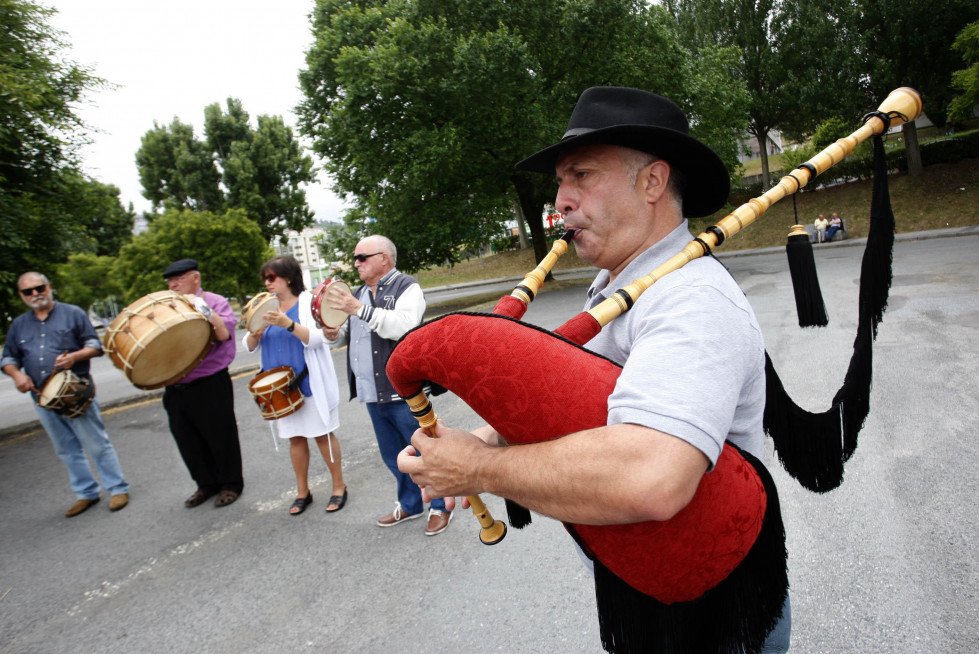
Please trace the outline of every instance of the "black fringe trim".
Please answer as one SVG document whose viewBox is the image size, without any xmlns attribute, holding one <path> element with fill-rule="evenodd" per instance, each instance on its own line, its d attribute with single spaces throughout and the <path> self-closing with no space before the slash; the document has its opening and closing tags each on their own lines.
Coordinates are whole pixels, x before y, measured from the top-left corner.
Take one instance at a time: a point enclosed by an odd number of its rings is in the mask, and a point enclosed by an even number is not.
<svg viewBox="0 0 979 654">
<path fill-rule="evenodd" d="M 824 413 L 811 413 L 798 406 L 787 394 L 766 352 L 767 398 L 764 419 L 765 430 L 772 436 L 778 457 L 786 471 L 808 489 L 817 492 L 826 492 L 839 486 L 843 479 L 843 465 L 853 454 L 857 446 L 858 436 L 868 414 L 873 365 L 873 344 L 887 304 L 892 278 L 892 262 L 895 224 L 889 197 L 886 162 L 882 139 L 878 135 L 874 139 L 874 184 L 869 234 L 862 261 L 858 313 L 858 326 L 851 358 L 843 384 L 833 398 L 831 408 Z"/>
<path fill-rule="evenodd" d="M 514 501 L 509 499 L 505 499 L 505 504 L 508 516 L 508 521 L 513 528 L 521 529 L 531 524 L 532 520 L 530 511 L 526 508 Z"/>
<path fill-rule="evenodd" d="M 731 654 L 735 652 L 750 654 L 758 651 L 781 616 L 788 591 L 787 556 L 784 530 L 776 487 L 769 473 L 758 459 L 742 451 L 743 455 L 758 472 L 767 493 L 767 507 L 762 528 L 754 544 L 742 562 L 725 580 L 696 600 L 668 605 L 636 590 L 612 573 L 592 556 L 571 525 L 566 525 L 570 533 L 595 564 L 596 596 L 602 645 L 606 651 L 615 654 Z"/>
<path fill-rule="evenodd" d="M 824 303 L 819 284 L 812 247 L 807 233 L 789 236 L 786 248 L 789 268 L 793 285 L 798 318 L 800 327 L 826 326 L 828 322 Z"/>
</svg>

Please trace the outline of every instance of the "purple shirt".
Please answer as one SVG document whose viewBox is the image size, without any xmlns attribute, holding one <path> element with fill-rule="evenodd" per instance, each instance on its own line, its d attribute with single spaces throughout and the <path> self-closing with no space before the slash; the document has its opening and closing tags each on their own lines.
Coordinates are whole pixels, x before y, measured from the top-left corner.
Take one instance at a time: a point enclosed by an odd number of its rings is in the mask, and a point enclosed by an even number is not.
<svg viewBox="0 0 979 654">
<path fill-rule="evenodd" d="M 234 359 L 236 352 L 234 333 L 237 320 L 229 303 L 224 297 L 217 294 L 198 290 L 197 295 L 203 299 L 213 311 L 217 313 L 228 327 L 230 337 L 226 342 L 215 341 L 210 352 L 192 371 L 175 383 L 184 384 L 214 374 L 228 367 Z"/>
</svg>

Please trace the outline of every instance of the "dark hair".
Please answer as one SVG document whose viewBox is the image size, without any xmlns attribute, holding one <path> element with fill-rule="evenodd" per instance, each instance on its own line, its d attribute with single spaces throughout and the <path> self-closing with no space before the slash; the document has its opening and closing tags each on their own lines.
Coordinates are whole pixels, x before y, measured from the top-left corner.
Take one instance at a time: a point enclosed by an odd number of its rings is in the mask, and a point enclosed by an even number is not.
<svg viewBox="0 0 979 654">
<path fill-rule="evenodd" d="M 272 259 L 263 264 L 260 273 L 263 278 L 269 272 L 273 272 L 276 276 L 286 279 L 289 288 L 297 297 L 305 288 L 303 280 L 301 267 L 297 260 L 291 255 L 277 257 Z"/>
</svg>

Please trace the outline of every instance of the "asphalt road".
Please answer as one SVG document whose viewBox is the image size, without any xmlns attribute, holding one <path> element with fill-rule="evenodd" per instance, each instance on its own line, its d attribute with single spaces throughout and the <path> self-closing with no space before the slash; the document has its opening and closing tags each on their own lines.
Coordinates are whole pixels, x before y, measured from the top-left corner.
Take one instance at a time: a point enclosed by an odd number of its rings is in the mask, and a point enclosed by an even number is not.
<svg viewBox="0 0 979 654">
<path fill-rule="evenodd" d="M 133 489 L 130 507 L 111 514 L 105 501 L 75 519 L 62 516 L 72 501 L 64 469 L 43 432 L 9 433 L 0 442 L 0 652 L 41 654 L 74 651 L 163 653 L 202 652 L 600 652 L 591 584 L 560 525 L 541 517 L 492 548 L 478 544 L 476 520 L 460 510 L 445 534 L 426 539 L 422 520 L 380 530 L 373 521 L 394 506 L 394 481 L 381 463 L 364 408 L 355 403 L 342 403 L 340 436 L 350 499 L 343 512 L 324 514 L 329 485 L 325 464 L 315 459 L 310 471 L 315 503 L 299 518 L 286 514 L 296 490 L 286 447 L 276 453 L 269 430 L 246 391 L 247 374 L 234 381 L 247 485 L 241 499 L 230 507 L 185 509 L 181 503 L 194 489 L 168 432 L 159 399 L 105 412 L 107 426 Z M 979 408 L 975 379 L 979 352 L 979 234 L 897 242 L 891 300 L 876 342 L 871 410 L 842 487 L 824 495 L 809 494 L 772 463 L 786 524 L 793 609 L 793 652 L 839 654 L 874 652 L 973 652 L 979 642 L 979 522 L 974 502 L 979 454 L 973 427 Z M 823 331 L 798 329 L 783 251 L 724 258 L 758 313 L 774 363 L 794 400 L 813 411 L 825 409 L 842 381 L 855 331 L 860 247 L 817 248 L 817 262 L 831 322 Z M 553 329 L 580 309 L 580 288 L 540 294 L 526 320 Z M 435 398 L 440 413 L 450 424 L 470 429 L 479 419 L 452 395 Z M 575 393 L 555 380 L 540 392 Z M 502 517 L 502 502 L 488 497 L 489 508 Z M 341 352 L 334 354 L 339 375 L 346 374 Z"/>
</svg>

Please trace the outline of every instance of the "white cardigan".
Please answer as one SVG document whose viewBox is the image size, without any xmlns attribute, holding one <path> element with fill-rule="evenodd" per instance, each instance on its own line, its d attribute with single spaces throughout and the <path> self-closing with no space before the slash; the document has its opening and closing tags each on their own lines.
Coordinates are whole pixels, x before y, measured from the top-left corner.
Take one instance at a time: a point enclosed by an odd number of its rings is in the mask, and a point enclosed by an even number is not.
<svg viewBox="0 0 979 654">
<path fill-rule="evenodd" d="M 325 425 L 331 424 L 331 416 L 337 413 L 340 401 L 338 381 L 329 347 L 320 329 L 316 327 L 311 310 L 312 294 L 305 290 L 298 296 L 299 316 L 299 323 L 309 329 L 309 343 L 304 345 L 304 359 L 309 372 L 308 377 L 312 393 L 316 398 L 316 405 Z M 261 339 L 254 350 L 248 348 L 247 331 L 242 340 L 245 350 L 251 353 L 259 350 L 261 346 Z"/>
</svg>

